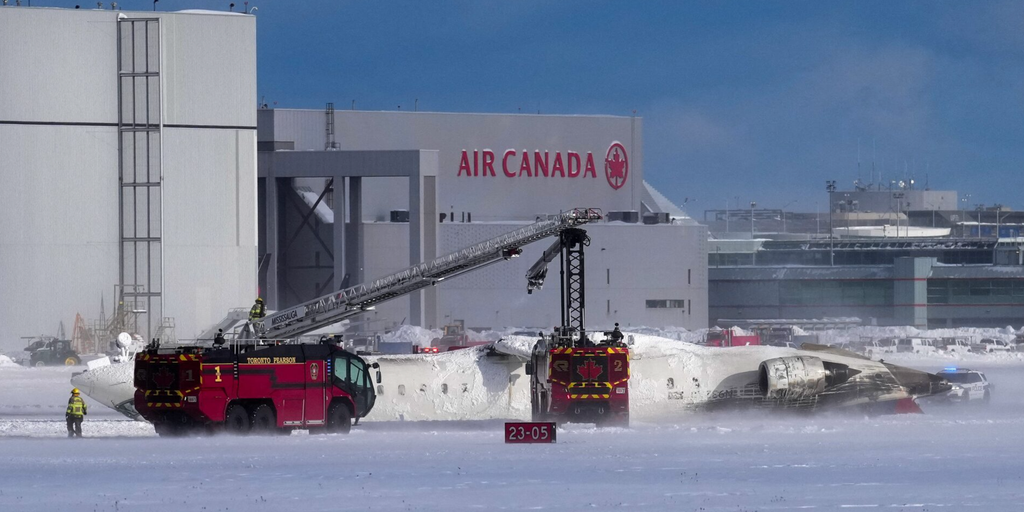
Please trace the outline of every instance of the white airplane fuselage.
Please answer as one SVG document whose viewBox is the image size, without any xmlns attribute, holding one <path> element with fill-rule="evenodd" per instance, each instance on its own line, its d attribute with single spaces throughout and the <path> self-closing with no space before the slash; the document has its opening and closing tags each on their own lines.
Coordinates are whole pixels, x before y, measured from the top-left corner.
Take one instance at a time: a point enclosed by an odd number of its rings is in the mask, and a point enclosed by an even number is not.
<svg viewBox="0 0 1024 512">
<path fill-rule="evenodd" d="M 819 408 L 855 406 L 914 397 L 921 389 L 900 384 L 894 370 L 911 372 L 915 379 L 929 379 L 926 374 L 843 353 L 760 346 L 722 348 L 704 347 L 654 336 L 632 335 L 635 343 L 631 348 L 630 415 L 637 420 L 659 420 L 699 409 L 722 406 Z M 536 338 L 511 336 L 496 343 L 492 349 L 485 346 L 437 354 L 370 356 L 366 360 L 379 363 L 383 381 L 376 385 L 377 403 L 364 421 L 390 421 L 518 419 L 530 419 L 530 377 L 525 374 L 525 362 Z M 130 406 L 135 390 L 132 383 L 133 361 L 93 369 L 74 377 L 71 382 L 92 398 L 131 417 L 134 411 Z M 853 375 L 841 383 L 826 387 L 824 377 L 815 381 L 810 374 L 774 375 L 781 369 L 803 368 L 806 363 L 819 368 L 823 360 L 826 366 L 849 367 Z M 789 390 L 766 391 L 762 382 L 771 373 L 769 385 L 790 386 Z"/>
</svg>

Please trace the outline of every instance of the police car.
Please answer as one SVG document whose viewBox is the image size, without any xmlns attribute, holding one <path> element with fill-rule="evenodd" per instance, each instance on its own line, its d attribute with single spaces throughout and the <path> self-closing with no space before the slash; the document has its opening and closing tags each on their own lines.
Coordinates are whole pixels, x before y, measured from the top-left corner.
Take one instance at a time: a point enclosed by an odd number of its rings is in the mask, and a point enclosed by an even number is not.
<svg viewBox="0 0 1024 512">
<path fill-rule="evenodd" d="M 983 372 L 962 368 L 948 367 L 935 375 L 945 379 L 952 385 L 952 389 L 940 397 L 952 402 L 982 402 L 987 404 L 991 398 L 993 386 L 987 379 Z"/>
</svg>

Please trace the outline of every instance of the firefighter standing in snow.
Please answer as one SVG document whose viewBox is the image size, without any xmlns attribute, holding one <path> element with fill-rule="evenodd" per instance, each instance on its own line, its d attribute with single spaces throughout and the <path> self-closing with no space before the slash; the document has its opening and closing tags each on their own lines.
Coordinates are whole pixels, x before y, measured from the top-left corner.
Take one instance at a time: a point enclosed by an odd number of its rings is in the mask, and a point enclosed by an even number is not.
<svg viewBox="0 0 1024 512">
<path fill-rule="evenodd" d="M 76 434 L 80 439 L 82 436 L 82 422 L 87 412 L 87 405 L 81 397 L 79 390 L 76 388 L 71 391 L 71 396 L 68 402 L 66 413 L 66 418 L 68 437 L 74 437 Z"/>
</svg>

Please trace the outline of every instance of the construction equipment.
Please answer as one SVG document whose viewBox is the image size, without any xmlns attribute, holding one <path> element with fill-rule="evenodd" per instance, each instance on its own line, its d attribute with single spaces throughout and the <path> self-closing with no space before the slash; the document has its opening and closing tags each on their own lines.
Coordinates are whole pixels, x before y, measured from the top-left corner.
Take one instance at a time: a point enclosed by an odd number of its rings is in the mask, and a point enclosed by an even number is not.
<svg viewBox="0 0 1024 512">
<path fill-rule="evenodd" d="M 527 273 L 528 291 L 538 289 L 543 285 L 547 272 L 547 267 L 558 255 L 562 255 L 560 276 L 561 296 L 561 324 L 550 336 L 540 339 L 534 346 L 526 373 L 531 376 L 531 405 L 533 422 L 564 421 L 591 422 L 601 425 L 629 426 L 629 350 L 619 337 L 607 331 L 600 340 L 585 330 L 585 276 L 584 249 L 591 242 L 585 231 L 578 228 L 568 228 L 561 232 L 558 240 L 551 245 Z"/>
<path fill-rule="evenodd" d="M 73 366 L 81 364 L 81 360 L 78 354 L 71 347 L 71 341 L 50 336 L 41 336 L 35 339 L 26 347 L 25 351 L 30 353 L 29 361 L 29 365 L 34 367 L 53 366 Z"/>
<path fill-rule="evenodd" d="M 464 320 L 458 319 L 449 324 L 442 327 L 443 336 L 431 340 L 430 346 L 440 352 L 462 349 L 474 346 L 485 345 L 491 342 L 486 340 L 473 340 L 466 329 Z"/>
</svg>

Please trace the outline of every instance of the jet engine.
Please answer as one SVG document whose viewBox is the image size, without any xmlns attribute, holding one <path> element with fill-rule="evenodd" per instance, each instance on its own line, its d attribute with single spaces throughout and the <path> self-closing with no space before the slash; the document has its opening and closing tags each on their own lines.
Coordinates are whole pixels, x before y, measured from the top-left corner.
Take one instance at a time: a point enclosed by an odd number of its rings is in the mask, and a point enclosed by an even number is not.
<svg viewBox="0 0 1024 512">
<path fill-rule="evenodd" d="M 861 372 L 850 369 L 847 365 L 823 361 L 819 357 L 805 356 L 796 356 L 765 360 L 759 366 L 758 384 L 760 392 L 765 398 L 792 399 L 809 398 L 822 392 L 827 388 L 846 382 L 851 377 Z"/>
</svg>

